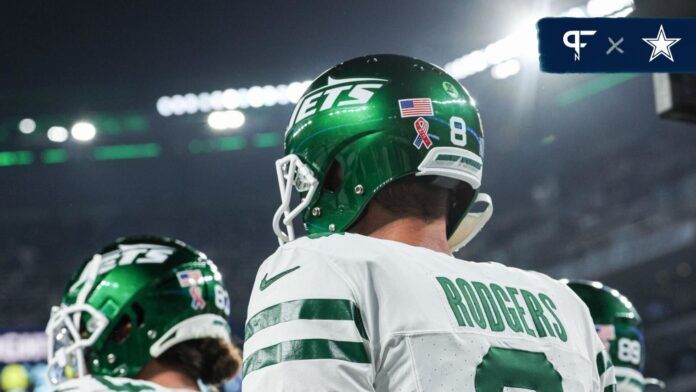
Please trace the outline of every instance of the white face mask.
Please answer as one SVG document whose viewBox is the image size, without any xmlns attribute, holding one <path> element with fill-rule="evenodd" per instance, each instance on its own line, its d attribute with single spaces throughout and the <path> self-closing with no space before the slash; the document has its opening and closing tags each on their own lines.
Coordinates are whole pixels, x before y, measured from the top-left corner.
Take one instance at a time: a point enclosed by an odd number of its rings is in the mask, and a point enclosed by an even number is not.
<svg viewBox="0 0 696 392">
<path fill-rule="evenodd" d="M 72 377 L 82 377 L 87 373 L 84 361 L 84 349 L 95 343 L 99 338 L 108 324 L 108 319 L 100 312 L 87 304 L 75 304 L 68 306 L 53 307 L 51 317 L 46 328 L 46 332 L 48 339 L 48 357 L 47 376 L 50 382 L 55 385 Z M 79 328 L 79 321 L 84 315 L 89 315 L 89 321 L 86 327 L 87 336 L 80 335 Z"/>
<path fill-rule="evenodd" d="M 108 324 L 108 319 L 99 311 L 85 302 L 94 285 L 102 260 L 101 255 L 96 254 L 85 268 L 85 281 L 77 296 L 75 304 L 69 305 L 54 306 L 46 330 L 48 341 L 48 357 L 47 376 L 50 383 L 57 384 L 66 380 L 72 371 L 72 377 L 81 377 L 87 373 L 84 361 L 84 348 L 89 347 L 97 341 Z M 85 314 L 90 316 L 85 329 L 86 336 L 80 335 L 80 327 L 82 318 Z"/>
<path fill-rule="evenodd" d="M 295 239 L 293 225 L 293 221 L 309 204 L 319 186 L 318 180 L 314 176 L 312 171 L 307 165 L 303 164 L 298 156 L 291 154 L 276 161 L 276 168 L 281 199 L 281 204 L 274 215 L 273 220 L 273 229 L 279 241 L 280 246 Z M 290 205 L 293 193 L 293 188 L 299 192 L 306 192 L 306 196 L 301 201 L 299 205 L 291 209 Z M 281 228 L 281 224 L 285 225 L 286 231 Z"/>
</svg>

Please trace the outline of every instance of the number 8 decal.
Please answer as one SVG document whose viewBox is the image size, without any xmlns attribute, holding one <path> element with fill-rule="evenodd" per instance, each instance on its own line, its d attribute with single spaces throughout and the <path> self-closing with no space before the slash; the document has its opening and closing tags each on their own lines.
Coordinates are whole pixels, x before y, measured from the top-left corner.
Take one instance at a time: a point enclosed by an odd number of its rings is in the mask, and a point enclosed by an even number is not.
<svg viewBox="0 0 696 392">
<path fill-rule="evenodd" d="M 464 147 L 467 142 L 466 125 L 464 121 L 461 117 L 454 116 L 450 117 L 451 143 L 457 146 Z"/>
</svg>

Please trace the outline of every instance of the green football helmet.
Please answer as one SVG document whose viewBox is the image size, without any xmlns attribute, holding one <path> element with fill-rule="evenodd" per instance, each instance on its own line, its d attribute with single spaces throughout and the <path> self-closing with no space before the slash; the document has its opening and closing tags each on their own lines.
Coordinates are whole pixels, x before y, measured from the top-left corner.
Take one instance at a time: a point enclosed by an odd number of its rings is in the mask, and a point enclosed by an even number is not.
<svg viewBox="0 0 696 392">
<path fill-rule="evenodd" d="M 48 337 L 48 377 L 51 383 L 56 384 L 68 378 L 79 377 L 86 374 L 131 377 L 138 373 L 146 363 L 180 342 L 201 338 L 219 338 L 230 341 L 230 328 L 226 319 L 230 312 L 229 297 L 222 283 L 222 278 L 215 264 L 202 253 L 180 241 L 160 237 L 140 236 L 123 238 L 107 246 L 84 263 L 68 284 L 59 306 L 54 306 L 46 330 Z"/>
<path fill-rule="evenodd" d="M 647 385 L 656 385 L 664 388 L 664 382 L 643 376 L 646 352 L 641 317 L 630 301 L 616 290 L 598 282 L 579 280 L 565 280 L 566 284 L 573 290 L 588 307 L 596 329 L 615 367 L 618 392 L 628 392 L 643 391 Z"/>
<path fill-rule="evenodd" d="M 452 189 L 454 195 L 447 222 L 447 234 L 451 250 L 458 250 L 477 234 L 492 214 L 492 202 L 488 195 L 479 193 L 483 166 L 484 138 L 478 111 L 468 92 L 453 78 L 440 68 L 424 61 L 399 55 L 368 55 L 343 62 L 323 73 L 312 82 L 295 107 L 285 135 L 285 157 L 275 162 L 282 201 L 273 219 L 274 230 L 281 244 L 294 239 L 293 220 L 301 213 L 307 233 L 344 232 L 355 223 L 372 197 L 387 184 L 407 176 L 428 176 L 434 184 Z M 483 212 L 473 213 L 469 210 L 476 201 L 487 205 Z M 293 188 L 300 193 L 301 200 L 295 208 L 291 207 Z M 342 173 L 342 182 L 335 184 L 336 172 Z"/>
</svg>

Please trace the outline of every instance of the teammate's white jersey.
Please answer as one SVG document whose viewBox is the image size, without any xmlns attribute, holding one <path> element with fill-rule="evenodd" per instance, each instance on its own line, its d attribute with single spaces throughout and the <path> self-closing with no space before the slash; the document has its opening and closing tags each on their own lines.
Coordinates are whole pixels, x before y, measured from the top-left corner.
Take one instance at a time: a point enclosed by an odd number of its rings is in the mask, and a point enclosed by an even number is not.
<svg viewBox="0 0 696 392">
<path fill-rule="evenodd" d="M 144 392 L 148 391 L 157 392 L 179 392 L 192 391 L 185 389 L 176 389 L 166 388 L 158 384 L 142 380 L 137 380 L 129 378 L 119 377 L 97 376 L 85 376 L 63 382 L 56 387 L 55 392 L 110 392 L 114 391 L 125 392 Z"/>
<path fill-rule="evenodd" d="M 508 267 L 495 263 L 475 263 L 461 260 L 423 248 L 352 234 L 336 234 L 313 239 L 303 238 L 284 245 L 265 261 L 258 271 L 249 305 L 244 349 L 243 392 L 298 391 L 427 391 L 503 392 L 612 391 L 615 383 L 612 369 L 585 305 L 567 286 L 542 274 Z"/>
</svg>

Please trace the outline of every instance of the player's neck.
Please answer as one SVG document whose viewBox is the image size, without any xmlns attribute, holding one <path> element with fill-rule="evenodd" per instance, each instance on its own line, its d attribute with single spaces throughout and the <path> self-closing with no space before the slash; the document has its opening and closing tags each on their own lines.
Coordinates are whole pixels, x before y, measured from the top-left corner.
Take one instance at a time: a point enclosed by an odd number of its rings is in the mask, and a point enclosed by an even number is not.
<svg viewBox="0 0 696 392">
<path fill-rule="evenodd" d="M 180 371 L 164 366 L 156 361 L 152 360 L 146 364 L 141 371 L 137 374 L 135 378 L 155 383 L 167 388 L 197 391 L 199 390 L 197 382 L 187 375 Z"/>
<path fill-rule="evenodd" d="M 377 238 L 401 242 L 410 245 L 430 249 L 434 251 L 451 255 L 451 251 L 447 242 L 446 227 L 446 222 L 445 218 L 428 221 L 414 217 L 399 217 L 391 214 L 377 205 L 371 204 L 368 208 L 364 215 L 349 231 L 355 233 Z"/>
</svg>

